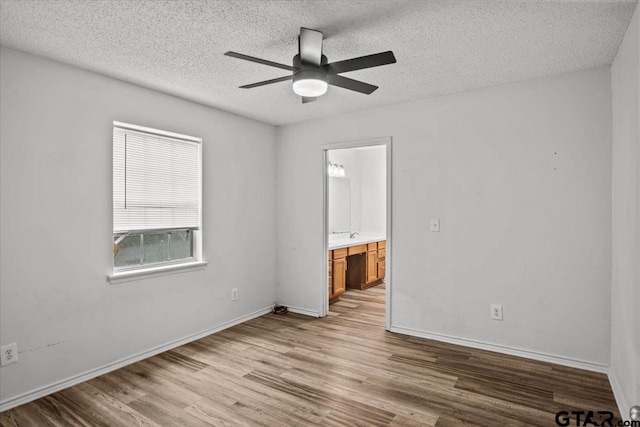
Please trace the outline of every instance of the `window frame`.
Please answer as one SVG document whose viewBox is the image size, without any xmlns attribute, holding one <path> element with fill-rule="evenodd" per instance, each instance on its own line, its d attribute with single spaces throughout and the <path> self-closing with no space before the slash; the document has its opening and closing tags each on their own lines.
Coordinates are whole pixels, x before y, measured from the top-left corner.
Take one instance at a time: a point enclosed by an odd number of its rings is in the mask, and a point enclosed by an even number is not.
<svg viewBox="0 0 640 427">
<path fill-rule="evenodd" d="M 141 252 L 144 248 L 144 234 L 167 233 L 190 230 L 191 234 L 192 256 L 188 258 L 156 262 L 144 263 L 119 267 L 115 267 L 115 253 L 112 258 L 112 273 L 106 276 L 111 283 L 116 283 L 167 274 L 181 270 L 185 271 L 202 268 L 208 264 L 202 257 L 202 197 L 203 191 L 202 168 L 202 138 L 116 121 L 113 121 L 111 137 L 112 147 L 114 143 L 113 130 L 117 128 L 169 138 L 178 139 L 197 144 L 198 148 L 198 181 L 199 185 L 198 194 L 198 228 L 169 228 L 138 230 L 129 230 L 125 232 L 114 233 L 114 217 L 112 216 L 111 237 L 111 243 L 115 244 L 115 236 L 142 235 L 140 244 Z M 113 215 L 114 198 L 112 189 L 111 196 L 112 215 Z M 113 181 L 113 157 L 112 159 L 112 183 Z"/>
</svg>

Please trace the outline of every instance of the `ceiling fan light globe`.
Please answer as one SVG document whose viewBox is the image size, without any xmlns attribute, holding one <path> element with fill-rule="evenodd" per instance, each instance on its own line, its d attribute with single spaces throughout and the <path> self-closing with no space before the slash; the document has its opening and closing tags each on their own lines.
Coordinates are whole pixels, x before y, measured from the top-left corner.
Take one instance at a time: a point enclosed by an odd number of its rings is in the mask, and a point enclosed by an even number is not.
<svg viewBox="0 0 640 427">
<path fill-rule="evenodd" d="M 293 89 L 296 94 L 301 96 L 308 97 L 317 97 L 322 95 L 326 93 L 328 86 L 327 82 L 322 80 L 314 79 L 302 79 L 293 82 Z"/>
<path fill-rule="evenodd" d="M 294 75 L 293 80 L 293 89 L 296 94 L 305 97 L 317 97 L 326 93 L 328 86 L 326 74 L 318 70 L 301 70 Z"/>
</svg>

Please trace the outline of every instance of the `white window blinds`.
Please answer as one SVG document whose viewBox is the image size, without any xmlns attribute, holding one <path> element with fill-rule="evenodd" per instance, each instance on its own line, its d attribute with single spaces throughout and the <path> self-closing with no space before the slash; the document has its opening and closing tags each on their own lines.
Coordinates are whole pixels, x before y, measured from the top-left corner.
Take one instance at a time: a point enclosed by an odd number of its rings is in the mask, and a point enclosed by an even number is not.
<svg viewBox="0 0 640 427">
<path fill-rule="evenodd" d="M 145 128 L 131 127 L 115 122 L 113 132 L 113 233 L 132 231 L 175 229 L 198 229 L 200 224 L 200 201 L 201 189 L 200 160 L 201 144 L 199 139 L 188 137 L 181 138 L 175 134 L 164 133 L 160 131 L 148 132 L 140 130 Z"/>
</svg>

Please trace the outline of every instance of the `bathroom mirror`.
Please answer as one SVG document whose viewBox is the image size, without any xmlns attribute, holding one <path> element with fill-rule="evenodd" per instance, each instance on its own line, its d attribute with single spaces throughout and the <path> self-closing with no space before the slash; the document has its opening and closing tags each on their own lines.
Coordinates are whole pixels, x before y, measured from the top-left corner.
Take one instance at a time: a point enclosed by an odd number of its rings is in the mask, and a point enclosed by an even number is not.
<svg viewBox="0 0 640 427">
<path fill-rule="evenodd" d="M 350 232 L 351 206 L 351 196 L 350 179 L 342 177 L 329 177 L 328 190 L 328 217 L 329 233 L 346 232 Z"/>
</svg>

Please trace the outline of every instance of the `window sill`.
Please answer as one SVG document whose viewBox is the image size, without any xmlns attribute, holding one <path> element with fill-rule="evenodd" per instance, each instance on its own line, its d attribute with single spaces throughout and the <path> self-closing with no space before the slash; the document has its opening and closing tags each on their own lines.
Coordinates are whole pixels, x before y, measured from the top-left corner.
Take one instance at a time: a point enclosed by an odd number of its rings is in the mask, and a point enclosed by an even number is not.
<svg viewBox="0 0 640 427">
<path fill-rule="evenodd" d="M 206 261 L 195 261 L 186 263 L 153 267 L 127 271 L 117 272 L 107 276 L 108 281 L 112 284 L 116 284 L 126 282 L 156 277 L 202 269 L 209 263 Z"/>
</svg>

